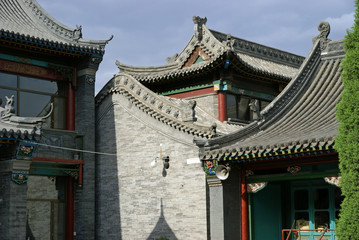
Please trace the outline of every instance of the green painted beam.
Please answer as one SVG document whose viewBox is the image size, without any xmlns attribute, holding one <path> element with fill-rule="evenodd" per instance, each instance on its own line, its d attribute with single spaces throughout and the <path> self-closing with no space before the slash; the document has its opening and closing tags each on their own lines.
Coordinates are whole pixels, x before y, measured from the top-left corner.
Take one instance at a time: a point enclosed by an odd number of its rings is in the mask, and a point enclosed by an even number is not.
<svg viewBox="0 0 359 240">
<path fill-rule="evenodd" d="M 299 172 L 295 174 L 288 173 L 282 174 L 262 175 L 261 176 L 255 175 L 247 177 L 247 183 L 264 182 L 283 181 L 294 180 L 313 179 L 317 178 L 321 178 L 329 176 L 338 176 L 340 170 L 336 169 L 332 169 L 334 170 L 325 171 L 305 172 Z"/>
<path fill-rule="evenodd" d="M 159 95 L 163 95 L 163 96 L 175 94 L 186 92 L 187 92 L 200 89 L 211 87 L 213 86 L 213 83 L 206 83 L 208 84 L 204 84 L 192 86 L 176 89 L 171 90 L 169 91 L 158 93 Z"/>
<path fill-rule="evenodd" d="M 35 169 L 31 169 L 30 171 L 30 175 L 34 175 L 51 176 L 68 176 L 68 174 L 64 171 L 78 172 L 78 169 L 70 169 L 52 168 L 37 168 Z"/>
<path fill-rule="evenodd" d="M 275 97 L 275 95 L 273 93 L 263 92 L 254 91 L 242 86 L 241 84 L 237 83 L 227 80 L 217 80 L 213 82 L 213 85 L 218 85 L 220 90 L 227 91 L 236 94 L 244 95 L 261 99 L 269 101 L 272 101 Z"/>
</svg>

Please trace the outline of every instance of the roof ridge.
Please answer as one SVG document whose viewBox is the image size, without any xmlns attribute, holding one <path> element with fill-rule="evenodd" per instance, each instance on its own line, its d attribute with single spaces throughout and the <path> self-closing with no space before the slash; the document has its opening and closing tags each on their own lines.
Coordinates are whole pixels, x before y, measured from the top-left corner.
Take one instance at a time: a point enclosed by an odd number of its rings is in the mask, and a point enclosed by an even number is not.
<svg viewBox="0 0 359 240">
<path fill-rule="evenodd" d="M 209 70 L 218 66 L 231 53 L 247 68 L 260 74 L 275 78 L 279 78 L 286 82 L 290 80 L 303 61 L 304 58 L 300 56 L 244 40 L 239 41 L 239 38 L 233 38 L 229 33 L 225 36 L 221 33 L 208 29 L 205 24 L 207 18 L 194 17 L 194 33 L 189 41 L 180 54 L 176 54 L 172 57 L 167 58 L 168 65 L 164 65 L 147 67 L 138 67 L 122 64 L 117 61 L 116 63 L 120 70 L 131 75 L 141 82 L 148 81 L 157 81 L 192 74 L 207 68 Z M 183 67 L 191 56 L 197 47 L 198 47 L 209 56 L 209 60 L 194 64 L 189 67 Z M 248 64 L 238 55 L 239 53 L 250 56 L 245 59 L 253 60 L 259 59 L 253 64 Z M 269 64 L 265 60 L 278 65 L 273 66 L 274 71 L 269 71 L 264 68 Z M 241 47 L 248 50 L 237 50 Z M 254 66 L 259 65 L 259 67 Z"/>
<path fill-rule="evenodd" d="M 52 31 L 52 33 L 63 38 L 67 40 L 72 41 L 76 39 L 76 34 L 82 34 L 80 29 L 74 29 L 63 24 L 51 16 L 46 10 L 41 7 L 39 3 L 35 0 L 22 0 L 22 1 L 27 7 L 30 11 L 35 17 Z"/>
<path fill-rule="evenodd" d="M 105 46 L 113 37 L 113 34 L 108 40 L 90 40 L 82 38 L 82 25 L 78 26 L 74 29 L 63 24 L 50 15 L 46 10 L 44 10 L 36 0 L 8 0 L 4 1 L 1 1 L 0 6 L 7 10 L 1 11 L 1 16 L 4 17 L 4 21 L 0 22 L 0 35 L 4 35 L 1 37 L 18 39 L 21 41 L 30 41 L 30 43 L 51 45 L 51 47 L 57 47 L 74 50 L 72 46 L 78 47 L 85 51 L 95 52 L 99 51 L 103 54 Z"/>
<path fill-rule="evenodd" d="M 237 37 L 232 36 L 230 38 L 234 40 L 233 45 L 233 51 L 242 53 L 246 54 L 274 62 L 298 68 L 304 61 L 305 57 L 299 55 L 261 44 L 257 43 Z M 218 39 L 218 41 L 222 42 L 226 42 L 229 34 L 226 34 L 215 30 L 209 29 L 213 36 Z"/>
<path fill-rule="evenodd" d="M 265 120 L 270 118 L 288 106 L 290 101 L 298 94 L 300 89 L 305 85 L 304 82 L 309 80 L 311 75 L 313 74 L 313 69 L 317 67 L 320 62 L 321 58 L 320 40 L 317 40 L 314 44 L 308 56 L 305 60 L 303 64 L 296 75 L 293 79 L 284 89 L 266 108 L 261 111 L 262 120 L 260 121 L 264 122 Z"/>
<path fill-rule="evenodd" d="M 124 96 L 136 106 L 136 107 L 152 117 L 176 129 L 199 137 L 210 138 L 215 134 L 215 126 L 207 127 L 199 126 L 192 123 L 195 121 L 194 114 L 195 101 L 188 101 L 180 99 L 173 99 L 157 95 L 153 92 L 144 86 L 134 78 L 128 74 L 120 73 L 115 76 L 112 80 L 112 83 L 105 87 L 105 94 L 101 93 L 102 96 L 95 97 L 97 98 L 96 105 L 98 106 L 102 100 L 109 94 L 118 93 Z"/>
<path fill-rule="evenodd" d="M 177 57 L 175 61 L 182 67 L 191 55 L 196 46 L 198 46 L 207 54 L 212 58 L 217 58 L 225 52 L 226 48 L 224 44 L 216 39 L 211 32 L 206 26 L 203 22 L 200 28 L 199 25 L 196 21 L 194 21 L 195 25 L 194 33 L 192 37 L 185 47 Z"/>
<path fill-rule="evenodd" d="M 121 61 L 116 60 L 115 64 L 116 64 L 120 71 L 131 72 L 135 73 L 136 72 L 146 71 L 150 70 L 154 72 L 158 72 L 167 70 L 171 70 L 179 68 L 177 63 L 172 63 L 163 65 L 155 66 L 138 66 L 140 67 L 125 64 L 120 62 Z"/>
</svg>

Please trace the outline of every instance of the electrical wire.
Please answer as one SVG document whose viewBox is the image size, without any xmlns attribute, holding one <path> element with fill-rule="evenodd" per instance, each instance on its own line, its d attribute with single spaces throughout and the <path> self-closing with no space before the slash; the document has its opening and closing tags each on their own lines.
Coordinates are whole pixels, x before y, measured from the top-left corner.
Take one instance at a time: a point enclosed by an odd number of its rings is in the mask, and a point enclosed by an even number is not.
<svg viewBox="0 0 359 240">
<path fill-rule="evenodd" d="M 47 147 L 59 149 L 71 151 L 75 151 L 80 152 L 93 154 L 102 155 L 113 156 L 117 156 L 117 154 L 115 153 L 111 153 L 99 152 L 86 150 L 71 148 L 56 146 L 47 144 L 39 143 L 30 142 L 24 141 L 20 141 L 22 142 L 34 144 Z"/>
</svg>

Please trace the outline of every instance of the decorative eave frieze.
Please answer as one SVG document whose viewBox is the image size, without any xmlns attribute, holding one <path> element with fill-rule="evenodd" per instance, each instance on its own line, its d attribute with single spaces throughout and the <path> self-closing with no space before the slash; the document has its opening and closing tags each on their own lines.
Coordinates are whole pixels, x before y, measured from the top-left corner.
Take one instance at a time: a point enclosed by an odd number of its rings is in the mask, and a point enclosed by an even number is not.
<svg viewBox="0 0 359 240">
<path fill-rule="evenodd" d="M 209 160 L 216 159 L 224 161 L 236 160 L 249 161 L 254 159 L 258 160 L 261 159 L 278 158 L 283 157 L 291 155 L 299 156 L 305 154 L 315 154 L 315 152 L 326 152 L 335 151 L 333 150 L 335 136 L 331 136 L 329 137 L 325 137 L 308 139 L 299 141 L 288 142 L 279 144 L 273 144 L 254 146 L 232 147 L 226 147 L 213 150 L 206 150 L 202 152 L 201 160 Z"/>
<path fill-rule="evenodd" d="M 116 94 L 120 94 L 124 96 L 135 106 L 150 116 L 165 124 L 178 130 L 198 137 L 207 138 L 213 137 L 216 133 L 216 126 L 207 127 L 198 125 L 196 125 L 194 112 L 195 102 L 178 99 L 175 99 L 157 95 L 143 85 L 130 75 L 121 73 L 117 75 L 111 80 L 111 84 L 108 84 L 96 97 L 96 106 L 98 106 L 107 95 Z"/>
</svg>

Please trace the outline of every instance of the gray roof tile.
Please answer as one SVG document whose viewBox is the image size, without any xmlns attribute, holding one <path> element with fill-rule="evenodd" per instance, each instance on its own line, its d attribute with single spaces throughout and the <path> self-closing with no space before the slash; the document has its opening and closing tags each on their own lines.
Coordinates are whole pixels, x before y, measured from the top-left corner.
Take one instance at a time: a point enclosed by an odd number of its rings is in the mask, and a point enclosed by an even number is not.
<svg viewBox="0 0 359 240">
<path fill-rule="evenodd" d="M 138 67 L 126 65 L 116 61 L 116 63 L 120 71 L 129 74 L 138 80 L 142 82 L 162 81 L 166 79 L 195 74 L 199 72 L 208 71 L 218 66 L 218 63 L 224 59 L 230 54 L 237 58 L 239 63 L 250 70 L 262 75 L 282 79 L 289 81 L 295 75 L 303 61 L 304 57 L 255 43 L 211 30 L 204 25 L 202 25 L 200 37 L 195 33 L 181 53 L 170 58 L 170 63 L 162 66 L 144 67 Z M 189 67 L 183 67 L 195 49 L 198 45 L 209 57 L 209 59 L 200 63 L 194 64 Z"/>
<path fill-rule="evenodd" d="M 237 157 L 255 158 L 264 153 L 273 153 L 283 151 L 296 150 L 300 149 L 308 151 L 313 148 L 332 147 L 337 133 L 338 124 L 335 113 L 336 109 L 336 105 L 339 100 L 342 89 L 340 62 L 344 55 L 342 40 L 329 42 L 326 49 L 321 50 L 321 45 L 319 39 L 314 45 L 311 52 L 296 76 L 276 99 L 261 112 L 262 118 L 258 121 L 252 123 L 237 132 L 213 139 L 208 141 L 208 145 L 203 154 L 202 159 Z"/>
<path fill-rule="evenodd" d="M 87 51 L 98 51 L 103 52 L 105 46 L 112 37 L 108 40 L 98 40 L 100 41 L 83 39 L 82 36 L 81 29 L 74 29 L 66 26 L 59 22 L 50 15 L 34 0 L 2 0 L 0 3 L 0 36 L 3 35 L 5 37 L 40 42 L 43 44 L 50 44 L 70 49 L 73 48 L 78 48 Z"/>
</svg>

